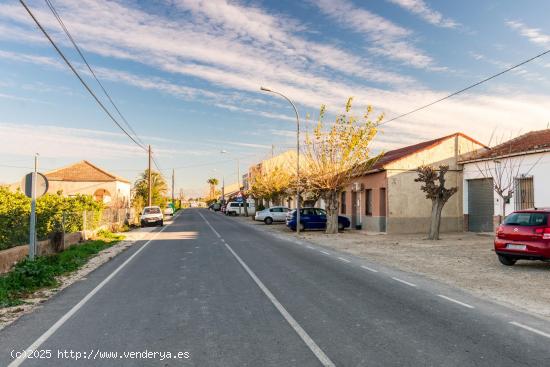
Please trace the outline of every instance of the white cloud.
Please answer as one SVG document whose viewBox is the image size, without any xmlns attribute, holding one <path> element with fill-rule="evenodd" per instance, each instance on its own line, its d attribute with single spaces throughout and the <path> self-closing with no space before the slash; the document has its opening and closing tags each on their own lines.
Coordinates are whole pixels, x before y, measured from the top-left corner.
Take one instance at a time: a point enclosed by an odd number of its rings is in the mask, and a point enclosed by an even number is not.
<svg viewBox="0 0 550 367">
<path fill-rule="evenodd" d="M 531 28 L 519 21 L 507 21 L 506 24 L 511 28 L 519 32 L 522 36 L 526 37 L 529 41 L 535 44 L 543 46 L 548 47 L 550 46 L 550 35 L 543 33 L 541 29 L 537 28 Z"/>
<path fill-rule="evenodd" d="M 414 14 L 418 15 L 424 20 L 434 25 L 445 28 L 456 28 L 459 24 L 455 21 L 449 18 L 445 18 L 441 13 L 432 9 L 422 0 L 387 0 L 393 3 L 398 5 Z"/>
<path fill-rule="evenodd" d="M 342 26 L 358 33 L 365 34 L 372 44 L 368 49 L 372 52 L 417 68 L 427 69 L 437 71 L 442 69 L 436 66 L 433 58 L 426 54 L 407 39 L 413 32 L 363 8 L 358 7 L 348 0 L 312 0 L 312 3 L 316 5 L 326 16 L 335 20 Z"/>
<path fill-rule="evenodd" d="M 340 112 L 349 96 L 355 96 L 357 114 L 369 103 L 390 118 L 448 94 L 445 90 L 427 90 L 410 78 L 378 68 L 373 68 L 370 62 L 345 49 L 307 40 L 295 31 L 304 25 L 277 15 L 271 15 L 257 7 L 250 7 L 234 2 L 204 2 L 177 1 L 183 16 L 169 18 L 128 7 L 126 3 L 58 0 L 56 4 L 65 17 L 65 22 L 85 50 L 105 57 L 126 60 L 146 65 L 165 74 L 175 76 L 178 82 L 165 78 L 146 77 L 106 68 L 96 68 L 103 79 L 121 82 L 145 89 L 156 90 L 195 100 L 212 102 L 220 107 L 256 116 L 273 117 L 293 122 L 292 113 L 285 114 L 278 103 L 274 109 L 270 104 L 238 103 L 252 94 L 258 98 L 260 85 L 282 91 L 298 104 L 300 115 L 310 112 L 316 113 L 321 104 L 327 104 L 331 113 Z M 379 142 L 393 147 L 439 136 L 461 130 L 481 140 L 487 139 L 495 126 L 504 131 L 514 131 L 519 127 L 544 128 L 550 113 L 546 95 L 511 92 L 489 96 L 474 90 L 470 94 L 459 96 L 383 127 Z M 387 24 L 378 34 L 378 52 L 388 52 L 388 57 L 395 57 L 387 49 L 392 42 L 402 42 L 402 48 L 408 50 L 410 32 Z M 0 4 L 0 18 L 26 25 L 19 7 L 11 4 Z M 395 49 L 420 66 L 434 68 L 432 59 L 414 58 L 415 48 L 406 53 Z M 55 20 L 36 4 L 36 14 L 49 29 L 56 26 Z M 53 138 L 45 149 L 58 154 L 70 154 Z M 394 86 L 406 85 L 408 87 L 391 90 L 369 86 L 367 80 Z M 203 89 L 181 84 L 180 80 L 199 80 L 208 86 Z M 130 153 L 116 142 L 115 147 L 89 153 L 107 154 L 119 148 L 122 155 Z M 77 136 L 79 153 L 86 146 L 86 136 Z M 18 145 L 5 144 L 17 150 L 28 149 L 20 136 Z M 43 138 L 35 133 L 31 138 L 39 144 Z M 279 101 L 266 95 L 265 99 Z"/>
</svg>

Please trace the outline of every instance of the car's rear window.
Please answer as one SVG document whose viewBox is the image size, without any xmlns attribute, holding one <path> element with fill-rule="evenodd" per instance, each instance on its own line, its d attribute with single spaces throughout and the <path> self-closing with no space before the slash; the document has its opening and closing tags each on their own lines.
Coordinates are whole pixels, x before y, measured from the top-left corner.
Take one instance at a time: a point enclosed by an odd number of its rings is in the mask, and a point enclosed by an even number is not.
<svg viewBox="0 0 550 367">
<path fill-rule="evenodd" d="M 144 214 L 158 214 L 160 213 L 160 209 L 158 208 L 145 208 L 144 210 Z"/>
<path fill-rule="evenodd" d="M 527 212 L 525 213 L 521 212 L 519 213 L 514 213 L 510 215 L 505 219 L 504 223 L 505 225 L 526 226 L 539 226 L 546 225 L 548 220 L 548 215 L 544 213 L 531 213 Z"/>
</svg>

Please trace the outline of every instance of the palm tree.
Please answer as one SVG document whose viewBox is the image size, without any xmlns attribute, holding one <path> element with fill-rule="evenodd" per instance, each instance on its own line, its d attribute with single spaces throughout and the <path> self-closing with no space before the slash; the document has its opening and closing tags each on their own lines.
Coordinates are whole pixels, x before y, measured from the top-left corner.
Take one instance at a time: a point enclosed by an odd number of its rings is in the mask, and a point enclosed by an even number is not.
<svg viewBox="0 0 550 367">
<path fill-rule="evenodd" d="M 160 173 L 151 170 L 151 204 L 163 207 L 165 206 L 167 201 L 166 196 L 168 189 L 167 183 Z M 147 205 L 149 189 L 148 186 L 148 170 L 145 170 L 136 181 L 134 184 L 134 189 L 135 193 L 133 201 L 134 207 L 140 211 L 143 207 Z"/>
<path fill-rule="evenodd" d="M 215 197 L 216 193 L 216 186 L 217 186 L 219 182 L 218 179 L 214 178 L 211 178 L 207 180 L 207 182 L 210 186 L 210 191 L 209 198 L 212 199 Z"/>
</svg>

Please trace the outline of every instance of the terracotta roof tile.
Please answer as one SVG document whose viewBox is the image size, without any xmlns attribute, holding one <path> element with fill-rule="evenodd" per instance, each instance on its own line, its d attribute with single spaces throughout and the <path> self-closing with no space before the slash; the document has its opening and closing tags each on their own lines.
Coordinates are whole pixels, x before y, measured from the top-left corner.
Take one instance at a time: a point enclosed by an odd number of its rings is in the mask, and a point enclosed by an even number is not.
<svg viewBox="0 0 550 367">
<path fill-rule="evenodd" d="M 544 129 L 546 130 L 532 131 L 493 147 L 486 151 L 473 157 L 472 160 L 494 159 L 495 158 L 541 150 L 550 149 L 550 129 Z"/>
<path fill-rule="evenodd" d="M 50 181 L 77 181 L 100 182 L 104 182 L 119 181 L 128 183 L 130 181 L 107 172 L 85 160 L 47 173 L 45 175 Z"/>
</svg>

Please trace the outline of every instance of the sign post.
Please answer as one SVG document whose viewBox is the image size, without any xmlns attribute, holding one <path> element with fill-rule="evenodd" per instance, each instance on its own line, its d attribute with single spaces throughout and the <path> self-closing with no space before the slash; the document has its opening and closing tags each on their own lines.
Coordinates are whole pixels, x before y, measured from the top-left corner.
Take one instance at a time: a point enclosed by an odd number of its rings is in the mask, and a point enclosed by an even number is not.
<svg viewBox="0 0 550 367">
<path fill-rule="evenodd" d="M 34 156 L 34 171 L 26 175 L 22 180 L 21 187 L 26 196 L 31 198 L 31 209 L 29 235 L 29 259 L 34 260 L 37 250 L 36 242 L 37 238 L 36 233 L 36 199 L 46 193 L 48 189 L 48 181 L 45 176 L 38 172 L 37 173 L 38 153 Z"/>
</svg>

